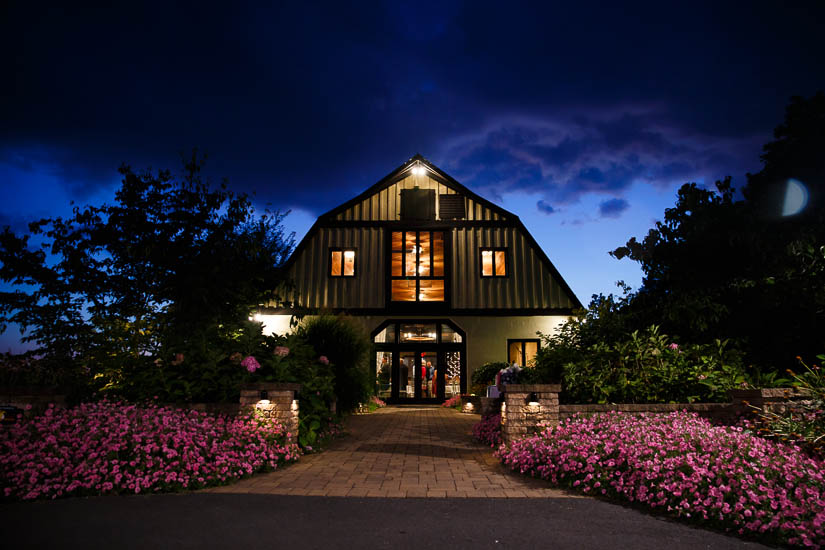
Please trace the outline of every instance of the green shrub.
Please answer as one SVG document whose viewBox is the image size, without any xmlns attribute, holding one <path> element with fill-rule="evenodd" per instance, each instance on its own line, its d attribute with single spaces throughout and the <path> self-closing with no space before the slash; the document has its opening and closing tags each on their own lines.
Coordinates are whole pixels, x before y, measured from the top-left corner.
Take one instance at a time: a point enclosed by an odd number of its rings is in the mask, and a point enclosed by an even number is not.
<svg viewBox="0 0 825 550">
<path fill-rule="evenodd" d="M 469 391 L 472 394 L 484 394 L 487 386 L 494 384 L 496 375 L 500 370 L 510 366 L 505 362 L 487 362 L 476 369 L 471 376 L 471 385 Z"/>
<path fill-rule="evenodd" d="M 349 412 L 355 410 L 359 404 L 367 402 L 373 392 L 368 369 L 368 356 L 370 348 L 369 338 L 362 328 L 350 319 L 342 316 L 324 315 L 309 320 L 299 328 L 298 332 L 314 349 L 319 356 L 324 356 L 330 361 L 334 377 L 334 392 L 337 398 L 338 408 L 341 412 Z"/>
<path fill-rule="evenodd" d="M 821 456 L 825 455 L 825 374 L 819 365 L 813 364 L 810 368 L 800 357 L 796 357 L 803 370 L 800 374 L 789 370 L 793 380 L 792 385 L 807 394 L 807 399 L 779 411 L 766 409 L 757 409 L 760 420 L 764 427 L 761 433 L 785 441 L 791 441 L 801 446 L 810 453 Z M 825 355 L 819 354 L 816 358 L 821 362 L 825 362 Z"/>
<path fill-rule="evenodd" d="M 743 384 L 745 379 L 740 352 L 728 347 L 728 342 L 717 340 L 712 344 L 678 346 L 669 336 L 659 333 L 658 327 L 652 326 L 643 332 L 634 331 L 625 339 L 612 344 L 598 343 L 576 352 L 568 334 L 545 339 L 546 349 L 537 356 L 537 370 L 539 381 L 546 383 L 562 381 L 563 401 L 570 402 L 664 403 L 669 402 L 728 401 L 728 391 Z"/>
</svg>

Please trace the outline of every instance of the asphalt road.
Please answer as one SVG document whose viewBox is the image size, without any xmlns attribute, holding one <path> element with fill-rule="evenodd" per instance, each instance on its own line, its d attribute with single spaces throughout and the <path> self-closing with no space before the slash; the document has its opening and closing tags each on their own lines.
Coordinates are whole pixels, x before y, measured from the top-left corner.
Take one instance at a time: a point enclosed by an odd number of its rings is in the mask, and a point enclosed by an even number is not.
<svg viewBox="0 0 825 550">
<path fill-rule="evenodd" d="M 462 549 L 505 548 L 602 549 L 755 549 L 768 547 L 651 516 L 639 511 L 589 498 L 543 499 L 409 499 L 310 497 L 267 495 L 186 493 L 166 495 L 80 498 L 37 502 L 0 504 L 0 543 L 4 549 L 33 548 L 124 549 L 167 548 L 184 549 L 233 548 L 322 549 L 353 548 L 390 548 L 394 550 L 427 548 Z"/>
</svg>

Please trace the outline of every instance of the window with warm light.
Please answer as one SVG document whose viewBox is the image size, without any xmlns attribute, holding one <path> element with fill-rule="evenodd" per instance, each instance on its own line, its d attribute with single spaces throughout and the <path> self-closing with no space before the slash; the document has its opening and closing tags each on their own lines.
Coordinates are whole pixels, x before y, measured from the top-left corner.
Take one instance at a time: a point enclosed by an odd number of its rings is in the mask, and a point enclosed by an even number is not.
<svg viewBox="0 0 825 550">
<path fill-rule="evenodd" d="M 390 281 L 392 301 L 417 302 L 441 302 L 445 301 L 444 238 L 444 231 L 392 231 L 391 236 L 391 264 Z"/>
<path fill-rule="evenodd" d="M 507 277 L 507 248 L 483 248 L 480 250 L 481 256 L 481 277 Z"/>
<path fill-rule="evenodd" d="M 356 252 L 352 249 L 339 249 L 330 249 L 330 268 L 329 273 L 331 277 L 355 277 L 355 260 Z"/>
<path fill-rule="evenodd" d="M 508 339 L 508 363 L 515 363 L 522 367 L 534 366 L 535 358 L 540 346 L 540 339 Z"/>
</svg>

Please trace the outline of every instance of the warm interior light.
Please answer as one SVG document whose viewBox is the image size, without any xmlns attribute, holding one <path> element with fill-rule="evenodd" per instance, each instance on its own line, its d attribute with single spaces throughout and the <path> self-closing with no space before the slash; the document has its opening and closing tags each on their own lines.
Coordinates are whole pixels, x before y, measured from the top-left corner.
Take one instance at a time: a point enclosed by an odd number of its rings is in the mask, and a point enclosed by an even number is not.
<svg viewBox="0 0 825 550">
<path fill-rule="evenodd" d="M 344 252 L 344 257 L 347 258 L 353 258 L 354 256 L 354 251 L 350 250 L 348 250 Z"/>
</svg>

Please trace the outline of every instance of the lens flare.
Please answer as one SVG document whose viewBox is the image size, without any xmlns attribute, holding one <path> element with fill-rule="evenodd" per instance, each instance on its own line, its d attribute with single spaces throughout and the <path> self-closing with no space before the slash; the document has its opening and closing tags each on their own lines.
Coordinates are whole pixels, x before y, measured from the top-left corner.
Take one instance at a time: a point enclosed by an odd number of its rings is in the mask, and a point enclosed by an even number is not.
<svg viewBox="0 0 825 550">
<path fill-rule="evenodd" d="M 792 216 L 801 212 L 807 204 L 809 195 L 806 186 L 801 182 L 795 179 L 790 179 L 787 181 L 782 212 L 782 216 Z"/>
</svg>

